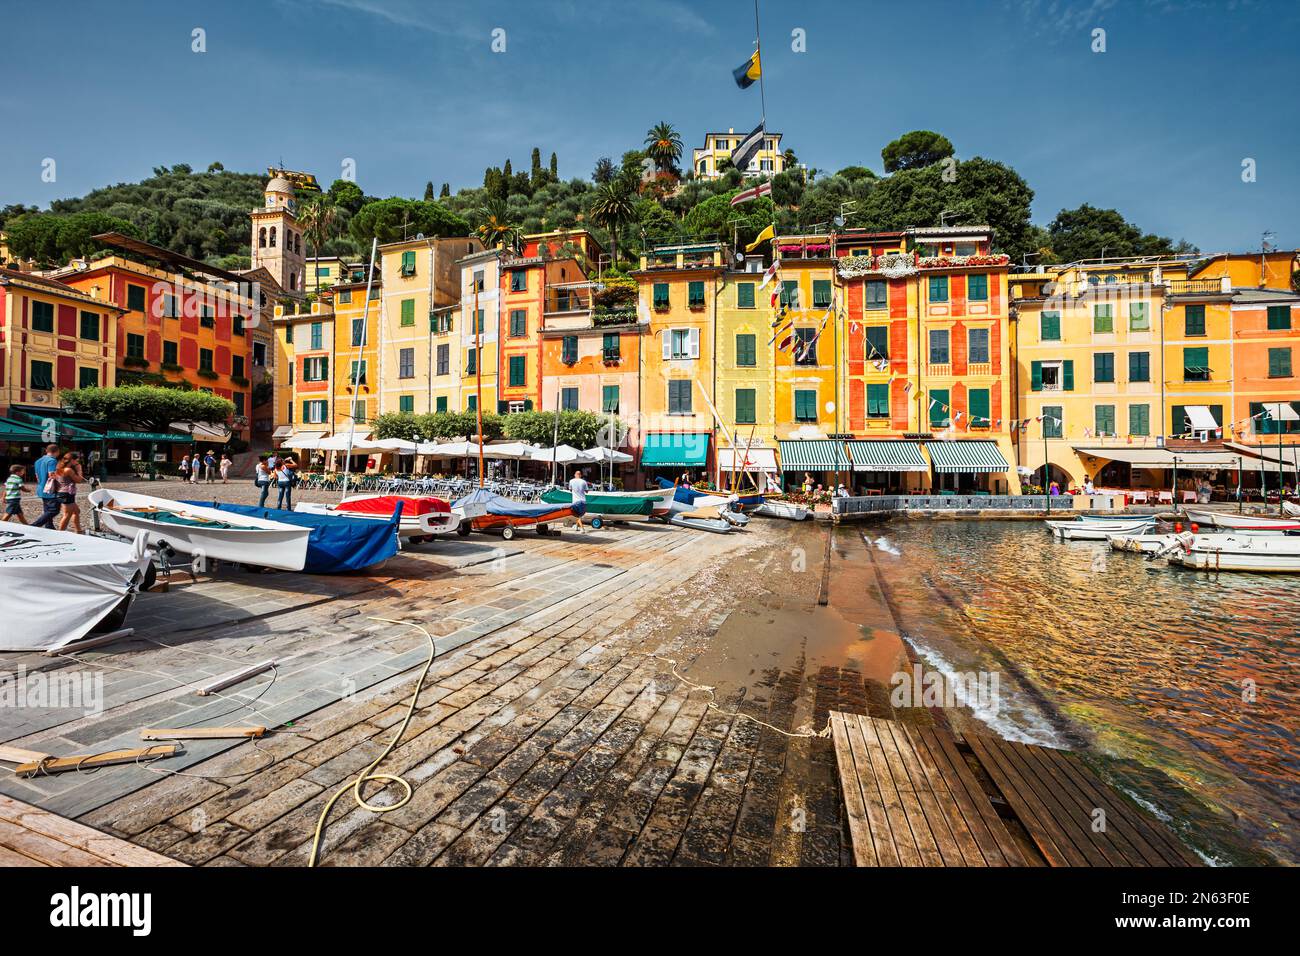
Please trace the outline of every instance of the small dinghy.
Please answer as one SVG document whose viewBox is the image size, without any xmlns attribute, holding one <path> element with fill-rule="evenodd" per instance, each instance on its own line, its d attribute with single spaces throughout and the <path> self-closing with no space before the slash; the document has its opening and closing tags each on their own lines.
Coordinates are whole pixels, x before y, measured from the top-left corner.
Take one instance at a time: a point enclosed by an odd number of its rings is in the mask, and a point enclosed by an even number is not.
<svg viewBox="0 0 1300 956">
<path fill-rule="evenodd" d="M 1144 516 L 1106 517 L 1082 516 L 1070 521 L 1046 521 L 1045 525 L 1057 537 L 1063 540 L 1107 540 L 1111 535 L 1138 534 L 1146 533 L 1154 527 L 1157 519 L 1155 515 Z"/>
<path fill-rule="evenodd" d="M 89 500 L 93 506 L 92 517 L 98 527 L 132 540 L 139 531 L 146 531 L 148 544 L 154 548 L 164 543 L 177 551 L 206 558 L 292 571 L 302 570 L 306 560 L 310 530 L 290 523 L 215 509 L 204 505 L 185 503 L 115 489 L 101 488 L 90 493 Z M 268 512 L 281 517 L 293 512 Z M 268 509 L 253 509 L 259 513 L 267 513 Z"/>
<path fill-rule="evenodd" d="M 792 503 L 767 499 L 755 509 L 754 513 L 763 516 L 798 521 L 809 520 L 813 514 L 806 508 Z"/>
<path fill-rule="evenodd" d="M 463 514 L 453 510 L 449 502 L 435 496 L 413 495 L 359 495 L 348 497 L 334 504 L 299 502 L 294 511 L 387 522 L 401 505 L 401 516 L 398 533 L 403 537 L 416 538 L 448 535 L 456 532 Z"/>
<path fill-rule="evenodd" d="M 152 581 L 152 569 L 145 532 L 137 532 L 129 542 L 5 522 L 0 525 L 0 615 L 11 624 L 0 633 L 0 651 L 30 652 L 55 650 L 95 632 L 116 630 L 122 627 L 135 596 Z"/>
<path fill-rule="evenodd" d="M 697 530 L 719 533 L 730 533 L 733 529 L 733 525 L 720 517 L 710 517 L 706 514 L 695 512 L 680 512 L 672 515 L 670 523 L 677 526 Z"/>
<path fill-rule="evenodd" d="M 646 521 L 653 516 L 655 503 L 664 499 L 651 497 L 659 493 L 636 494 L 597 492 L 589 492 L 586 497 L 586 516 L 591 518 L 593 528 L 599 528 L 604 522 L 631 521 Z M 573 496 L 569 491 L 552 487 L 542 494 L 542 501 L 550 504 L 571 505 Z"/>
<path fill-rule="evenodd" d="M 1158 533 L 1147 533 L 1145 534 L 1112 534 L 1108 538 L 1111 548 L 1115 550 L 1147 554 L 1156 554 L 1173 545 L 1178 539 L 1178 535 L 1171 533 L 1162 534 Z"/>
<path fill-rule="evenodd" d="M 476 531 L 499 531 L 506 540 L 513 538 L 516 529 L 534 527 L 541 536 L 549 533 L 548 524 L 575 516 L 571 504 L 529 503 L 507 498 L 480 487 L 453 504 L 454 509 L 480 513 L 468 522 L 462 522 L 460 531 L 462 535 L 468 534 L 471 528 Z"/>
<path fill-rule="evenodd" d="M 272 519 L 294 527 L 306 533 L 306 552 L 302 570 L 307 573 L 328 574 L 360 571 L 383 563 L 398 553 L 398 530 L 401 519 L 401 504 L 397 504 L 397 513 L 378 521 L 372 519 L 306 512 L 273 510 L 257 506 L 213 502 L 210 508 L 219 514 L 246 519 Z M 244 561 L 250 564 L 264 564 L 260 557 L 255 556 Z M 201 505 L 197 502 L 182 502 L 187 505 Z"/>
</svg>

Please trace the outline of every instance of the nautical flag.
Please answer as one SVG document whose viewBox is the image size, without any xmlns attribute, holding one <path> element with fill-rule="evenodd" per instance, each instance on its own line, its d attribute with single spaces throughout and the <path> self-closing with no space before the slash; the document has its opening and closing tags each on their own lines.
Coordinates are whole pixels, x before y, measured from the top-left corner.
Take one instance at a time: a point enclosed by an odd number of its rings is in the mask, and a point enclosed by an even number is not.
<svg viewBox="0 0 1300 956">
<path fill-rule="evenodd" d="M 730 205 L 734 207 L 743 203 L 771 194 L 772 190 L 772 183 L 769 181 L 736 194 L 730 201 Z"/>
<path fill-rule="evenodd" d="M 762 244 L 771 240 L 774 238 L 774 225 L 770 225 L 759 233 L 755 240 L 746 246 L 746 252 L 751 252 Z"/>
<path fill-rule="evenodd" d="M 756 51 L 740 66 L 733 70 L 733 76 L 738 87 L 745 90 L 761 77 L 761 67 L 759 51 Z"/>
<path fill-rule="evenodd" d="M 763 279 L 759 287 L 760 291 L 771 281 L 775 279 L 779 269 L 780 258 L 774 258 L 773 262 L 764 273 Z M 774 291 L 774 296 L 777 294 Z"/>
<path fill-rule="evenodd" d="M 905 382 L 904 389 L 905 394 L 909 395 L 913 389 L 913 383 L 909 382 Z"/>
<path fill-rule="evenodd" d="M 775 288 L 771 296 L 771 300 L 770 304 L 772 308 L 776 308 L 779 296 L 779 290 Z"/>
<path fill-rule="evenodd" d="M 750 162 L 758 152 L 766 137 L 764 126 L 761 122 L 753 131 L 741 140 L 737 147 L 731 151 L 731 159 L 733 166 L 743 174 L 748 168 Z"/>
</svg>

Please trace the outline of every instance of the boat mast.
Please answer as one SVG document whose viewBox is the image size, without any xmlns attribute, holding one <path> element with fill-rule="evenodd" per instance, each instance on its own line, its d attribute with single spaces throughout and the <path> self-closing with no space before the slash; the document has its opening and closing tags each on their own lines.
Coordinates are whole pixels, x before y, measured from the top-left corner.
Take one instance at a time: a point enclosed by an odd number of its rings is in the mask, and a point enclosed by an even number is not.
<svg viewBox="0 0 1300 956">
<path fill-rule="evenodd" d="M 482 340 L 482 323 L 479 317 L 479 290 L 478 283 L 471 273 L 474 289 L 474 306 L 472 316 L 475 332 L 476 400 L 476 406 L 478 453 L 478 467 L 479 487 L 483 488 L 485 483 L 484 468 L 482 401 L 482 371 L 483 359 L 481 350 Z"/>
<path fill-rule="evenodd" d="M 356 355 L 350 397 L 348 442 L 345 457 L 341 500 L 347 497 L 350 472 L 350 459 L 352 455 L 355 434 L 356 414 L 356 397 L 360 387 L 360 375 L 363 350 L 367 338 L 368 322 L 368 315 L 377 249 L 377 236 L 372 241 L 372 249 L 367 276 L 366 297 L 363 306 L 363 323 L 362 334 L 356 348 Z"/>
</svg>

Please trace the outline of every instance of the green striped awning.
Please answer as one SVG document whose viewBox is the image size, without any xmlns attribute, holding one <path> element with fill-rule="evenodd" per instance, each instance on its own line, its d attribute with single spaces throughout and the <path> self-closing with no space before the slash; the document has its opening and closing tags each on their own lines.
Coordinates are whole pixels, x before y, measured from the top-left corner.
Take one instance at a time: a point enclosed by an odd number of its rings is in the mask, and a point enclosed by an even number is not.
<svg viewBox="0 0 1300 956">
<path fill-rule="evenodd" d="M 848 470 L 851 463 L 842 441 L 836 440 L 819 439 L 815 440 L 798 440 L 778 441 L 782 470 L 827 471 Z"/>
<path fill-rule="evenodd" d="M 947 442 L 926 442 L 926 448 L 936 473 L 1002 473 L 1010 470 L 1010 466 L 994 441 L 977 441 L 958 440 Z"/>
<path fill-rule="evenodd" d="M 710 437 L 710 433 L 650 433 L 646 437 L 641 456 L 641 467 L 682 467 L 699 469 L 706 467 Z"/>
<path fill-rule="evenodd" d="M 928 467 L 921 453 L 918 443 L 909 441 L 873 440 L 855 440 L 847 442 L 848 453 L 852 459 L 854 472 L 926 472 Z"/>
</svg>

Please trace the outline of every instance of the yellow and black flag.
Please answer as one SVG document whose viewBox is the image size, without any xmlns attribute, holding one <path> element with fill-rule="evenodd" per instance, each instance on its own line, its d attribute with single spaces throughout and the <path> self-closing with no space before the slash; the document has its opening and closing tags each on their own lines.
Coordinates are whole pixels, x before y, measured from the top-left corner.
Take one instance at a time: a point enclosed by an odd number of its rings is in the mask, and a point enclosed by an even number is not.
<svg viewBox="0 0 1300 956">
<path fill-rule="evenodd" d="M 734 78 L 739 88 L 746 89 L 761 77 L 760 51 L 756 50 L 747 60 L 733 71 Z"/>
</svg>

